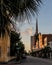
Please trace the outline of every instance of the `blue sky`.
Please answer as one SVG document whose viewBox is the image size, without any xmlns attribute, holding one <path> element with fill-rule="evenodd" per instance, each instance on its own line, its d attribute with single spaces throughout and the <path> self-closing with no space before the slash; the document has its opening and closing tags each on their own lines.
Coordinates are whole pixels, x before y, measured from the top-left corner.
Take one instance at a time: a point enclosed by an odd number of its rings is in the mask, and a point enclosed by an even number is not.
<svg viewBox="0 0 52 65">
<path fill-rule="evenodd" d="M 40 11 L 40 13 L 38 17 L 39 21 L 38 19 L 39 23 L 39 31 L 43 33 L 52 33 L 52 0 L 44 0 L 44 3 L 43 1 L 44 4 L 43 3 L 42 7 Z"/>
<path fill-rule="evenodd" d="M 52 33 L 52 29 L 51 31 L 52 27 L 51 29 L 52 25 L 52 0 L 43 0 L 43 4 L 42 4 L 40 9 L 39 7 L 39 13 L 37 19 L 38 17 L 38 20 L 39 32 L 46 33 Z M 21 30 L 25 30 L 29 27 L 32 27 L 34 32 L 35 32 L 36 19 L 36 17 L 34 17 L 31 22 L 30 24 L 26 23 L 23 23 L 22 28 L 21 26 Z"/>
<path fill-rule="evenodd" d="M 48 34 L 52 33 L 52 0 L 43 0 L 43 3 L 39 9 L 39 14 L 37 18 L 38 18 L 38 22 L 39 32 L 43 33 L 42 34 L 46 33 L 44 34 L 48 33 Z M 30 36 L 34 34 L 35 32 L 36 21 L 36 17 L 33 17 L 30 24 L 26 23 L 27 22 L 23 23 L 24 24 L 20 27 L 22 34 L 21 32 L 23 42 L 24 42 L 26 49 L 29 50 L 30 49 L 30 45 L 31 41 L 30 40 Z M 31 32 L 31 33 L 30 34 L 30 32 Z"/>
</svg>

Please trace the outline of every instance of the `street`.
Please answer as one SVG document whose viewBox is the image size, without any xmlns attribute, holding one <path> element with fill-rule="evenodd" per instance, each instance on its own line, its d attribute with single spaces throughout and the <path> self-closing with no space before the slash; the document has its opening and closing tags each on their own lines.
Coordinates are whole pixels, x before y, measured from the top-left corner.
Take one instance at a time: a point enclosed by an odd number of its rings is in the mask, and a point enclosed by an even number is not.
<svg viewBox="0 0 52 65">
<path fill-rule="evenodd" d="M 48 60 L 39 58 L 28 56 L 27 57 L 27 58 L 22 60 L 21 63 L 15 63 L 15 61 L 11 62 L 10 62 L 7 64 L 0 64 L 1 65 L 12 65 L 10 64 L 15 65 L 52 65 L 52 61 L 47 59 Z"/>
</svg>

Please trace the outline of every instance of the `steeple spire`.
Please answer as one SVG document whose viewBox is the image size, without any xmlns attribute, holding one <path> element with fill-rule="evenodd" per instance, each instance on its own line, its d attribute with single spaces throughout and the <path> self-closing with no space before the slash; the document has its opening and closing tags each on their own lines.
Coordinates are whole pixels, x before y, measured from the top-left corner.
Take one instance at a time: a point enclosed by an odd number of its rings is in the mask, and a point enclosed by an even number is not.
<svg viewBox="0 0 52 65">
<path fill-rule="evenodd" d="M 38 34 L 38 19 L 36 17 L 36 34 Z"/>
</svg>

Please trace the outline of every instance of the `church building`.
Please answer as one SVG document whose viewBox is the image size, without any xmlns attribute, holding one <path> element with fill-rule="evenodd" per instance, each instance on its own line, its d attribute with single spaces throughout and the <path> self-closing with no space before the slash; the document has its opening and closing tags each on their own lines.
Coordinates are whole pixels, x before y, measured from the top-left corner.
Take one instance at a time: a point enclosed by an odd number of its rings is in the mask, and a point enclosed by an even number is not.
<svg viewBox="0 0 52 65">
<path fill-rule="evenodd" d="M 38 32 L 38 20 L 36 18 L 36 30 L 34 35 L 32 36 L 31 37 L 31 51 L 38 50 L 43 48 L 51 44 L 51 48 L 52 46 L 52 34 L 42 34 Z M 50 42 L 51 42 L 51 43 L 50 44 Z"/>
</svg>

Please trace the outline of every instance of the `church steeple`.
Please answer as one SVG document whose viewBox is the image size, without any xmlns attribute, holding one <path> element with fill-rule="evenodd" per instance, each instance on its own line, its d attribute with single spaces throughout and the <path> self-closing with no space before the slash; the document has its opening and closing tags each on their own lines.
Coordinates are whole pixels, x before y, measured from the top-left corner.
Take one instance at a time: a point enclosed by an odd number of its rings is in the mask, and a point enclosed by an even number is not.
<svg viewBox="0 0 52 65">
<path fill-rule="evenodd" d="M 36 34 L 38 34 L 38 19 L 36 17 Z"/>
</svg>

